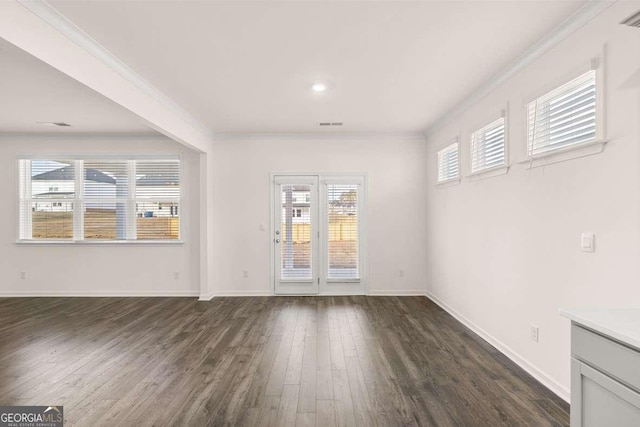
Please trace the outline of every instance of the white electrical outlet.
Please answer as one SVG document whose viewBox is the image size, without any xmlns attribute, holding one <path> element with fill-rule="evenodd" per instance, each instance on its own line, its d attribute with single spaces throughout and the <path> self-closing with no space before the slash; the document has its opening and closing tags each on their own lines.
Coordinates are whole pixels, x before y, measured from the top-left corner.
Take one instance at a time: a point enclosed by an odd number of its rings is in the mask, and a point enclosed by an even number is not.
<svg viewBox="0 0 640 427">
<path fill-rule="evenodd" d="M 25 279 L 27 278 L 27 272 L 23 271 L 21 272 L 20 273 L 20 278 L 24 280 Z"/>
<path fill-rule="evenodd" d="M 248 278 L 249 276 L 249 271 L 247 270 L 243 270 L 243 276 L 244 278 Z"/>
<path fill-rule="evenodd" d="M 401 269 L 399 271 L 399 277 L 404 277 L 404 271 L 405 270 Z"/>
<path fill-rule="evenodd" d="M 180 273 L 178 272 L 174 272 L 173 277 L 176 281 L 177 280 L 180 278 Z"/>
<path fill-rule="evenodd" d="M 539 342 L 539 327 L 531 324 L 530 327 L 530 339 L 535 342 Z"/>
</svg>

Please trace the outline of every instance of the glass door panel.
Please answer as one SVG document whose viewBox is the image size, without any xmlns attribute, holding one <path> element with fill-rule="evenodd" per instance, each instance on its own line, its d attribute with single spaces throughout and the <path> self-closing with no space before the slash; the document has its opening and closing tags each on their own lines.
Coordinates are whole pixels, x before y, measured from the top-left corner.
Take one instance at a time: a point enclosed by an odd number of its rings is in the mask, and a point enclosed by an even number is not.
<svg viewBox="0 0 640 427">
<path fill-rule="evenodd" d="M 318 290 L 318 215 L 318 201 L 317 176 L 275 176 L 275 191 L 274 234 L 273 239 L 276 262 L 276 279 L 275 290 L 276 294 L 316 294 Z"/>
<path fill-rule="evenodd" d="M 313 279 L 312 270 L 311 227 L 311 185 L 302 185 L 286 184 L 281 186 L 281 214 L 282 222 L 281 226 L 282 234 L 281 255 L 282 259 L 281 270 L 281 276 L 282 280 Z"/>
<path fill-rule="evenodd" d="M 367 268 L 363 242 L 366 207 L 366 177 L 361 175 L 336 176 L 304 175 L 275 175 L 273 183 L 273 208 L 271 229 L 273 233 L 273 272 L 275 293 L 284 295 L 303 294 L 342 295 L 361 295 L 366 293 Z"/>
<path fill-rule="evenodd" d="M 355 184 L 335 184 L 329 183 L 327 187 L 328 251 L 328 267 L 327 276 L 328 280 L 359 279 L 359 229 L 358 206 L 359 186 Z"/>
</svg>

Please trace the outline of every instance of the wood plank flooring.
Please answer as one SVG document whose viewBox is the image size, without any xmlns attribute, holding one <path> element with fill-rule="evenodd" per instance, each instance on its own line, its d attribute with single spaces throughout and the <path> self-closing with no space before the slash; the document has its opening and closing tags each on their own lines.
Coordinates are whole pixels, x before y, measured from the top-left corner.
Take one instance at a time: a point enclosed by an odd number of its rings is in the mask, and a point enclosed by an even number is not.
<svg viewBox="0 0 640 427">
<path fill-rule="evenodd" d="M 186 298 L 34 298 L 0 299 L 0 405 L 64 405 L 66 425 L 89 426 L 109 425 L 270 426 L 555 426 L 568 425 L 568 405 L 425 297 L 248 297 L 244 298 L 218 298 L 206 303 Z"/>
</svg>

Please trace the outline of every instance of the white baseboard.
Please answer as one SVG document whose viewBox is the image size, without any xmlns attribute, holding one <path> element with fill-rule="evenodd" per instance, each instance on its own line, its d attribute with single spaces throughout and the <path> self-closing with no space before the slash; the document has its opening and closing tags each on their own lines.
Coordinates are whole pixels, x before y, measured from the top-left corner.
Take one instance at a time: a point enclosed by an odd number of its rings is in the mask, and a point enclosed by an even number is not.
<svg viewBox="0 0 640 427">
<path fill-rule="evenodd" d="M 288 295 L 282 294 L 278 295 L 268 291 L 220 291 L 207 295 L 200 295 L 199 301 L 207 301 L 219 297 L 253 297 L 276 296 L 345 296 L 349 296 L 354 295 L 353 292 L 331 292 L 307 295 L 305 294 L 292 294 Z M 424 291 L 408 290 L 376 290 L 362 295 L 379 296 L 424 296 Z"/>
<path fill-rule="evenodd" d="M 346 296 L 353 295 L 353 292 L 331 292 L 309 295 L 298 294 L 284 295 L 278 295 L 274 294 L 270 291 L 218 291 L 211 294 L 205 295 L 200 295 L 199 301 L 208 301 L 213 298 L 224 297 L 258 297 L 281 296 L 295 296 L 299 295 L 304 296 L 318 296 L 322 297 L 331 296 Z M 376 296 L 417 296 L 424 297 L 424 291 L 409 290 L 374 290 L 365 295 Z"/>
<path fill-rule="evenodd" d="M 267 296 L 272 296 L 272 293 L 269 291 L 217 291 L 212 294 L 211 297 L 253 297 L 258 296 L 262 297 Z"/>
<path fill-rule="evenodd" d="M 431 300 L 494 347 L 523 369 L 531 375 L 542 384 L 568 403 L 570 402 L 570 391 L 543 371 L 496 338 L 488 332 L 445 303 L 438 298 L 427 291 L 424 295 Z"/>
<path fill-rule="evenodd" d="M 22 292 L 4 292 L 0 291 L 0 298 L 36 297 L 199 297 L 199 291 L 116 291 L 112 292 L 94 291 L 44 291 Z"/>
<path fill-rule="evenodd" d="M 329 296 L 364 296 L 367 294 L 363 293 L 357 293 L 346 291 L 342 292 L 338 292 L 332 291 L 330 292 L 321 292 L 317 294 L 311 295 L 314 296 L 318 296 L 322 297 Z"/>
<path fill-rule="evenodd" d="M 333 291 L 325 292 L 321 292 L 317 294 L 307 294 L 309 295 L 301 294 L 279 294 L 279 296 L 338 296 L 417 296 L 424 297 L 424 291 L 408 290 L 373 290 L 366 293 L 355 293 L 350 291 L 338 292 Z"/>
<path fill-rule="evenodd" d="M 199 301 L 209 301 L 213 299 L 214 297 L 214 295 L 212 294 L 200 294 L 198 300 Z"/>
<path fill-rule="evenodd" d="M 412 290 L 370 290 L 367 295 L 374 296 L 424 296 L 424 291 Z"/>
</svg>

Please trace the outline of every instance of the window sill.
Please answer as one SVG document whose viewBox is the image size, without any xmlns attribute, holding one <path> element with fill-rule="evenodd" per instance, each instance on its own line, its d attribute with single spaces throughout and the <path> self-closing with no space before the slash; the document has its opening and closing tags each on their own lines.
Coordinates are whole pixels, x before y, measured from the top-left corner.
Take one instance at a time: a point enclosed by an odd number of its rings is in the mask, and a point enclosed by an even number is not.
<svg viewBox="0 0 640 427">
<path fill-rule="evenodd" d="M 183 245 L 185 242 L 181 240 L 166 241 L 148 240 L 124 241 L 82 241 L 60 240 L 18 240 L 14 243 L 18 245 L 61 245 L 78 245 L 117 246 L 128 246 L 132 245 L 134 246 L 141 245 L 146 246 L 153 245 L 160 246 Z"/>
<path fill-rule="evenodd" d="M 591 142 L 580 144 L 559 149 L 536 155 L 518 163 L 525 165 L 525 169 L 529 169 L 566 161 L 601 153 L 604 149 L 605 144 L 609 141 L 603 140 L 600 140 Z"/>
<path fill-rule="evenodd" d="M 461 180 L 462 179 L 456 178 L 458 179 L 453 179 L 437 183 L 436 186 L 436 188 L 440 189 L 441 188 L 445 188 L 454 186 L 460 184 Z"/>
<path fill-rule="evenodd" d="M 495 167 L 489 169 L 483 170 L 473 173 L 468 176 L 469 181 L 473 182 L 489 178 L 508 174 L 509 166 L 499 166 Z"/>
</svg>

